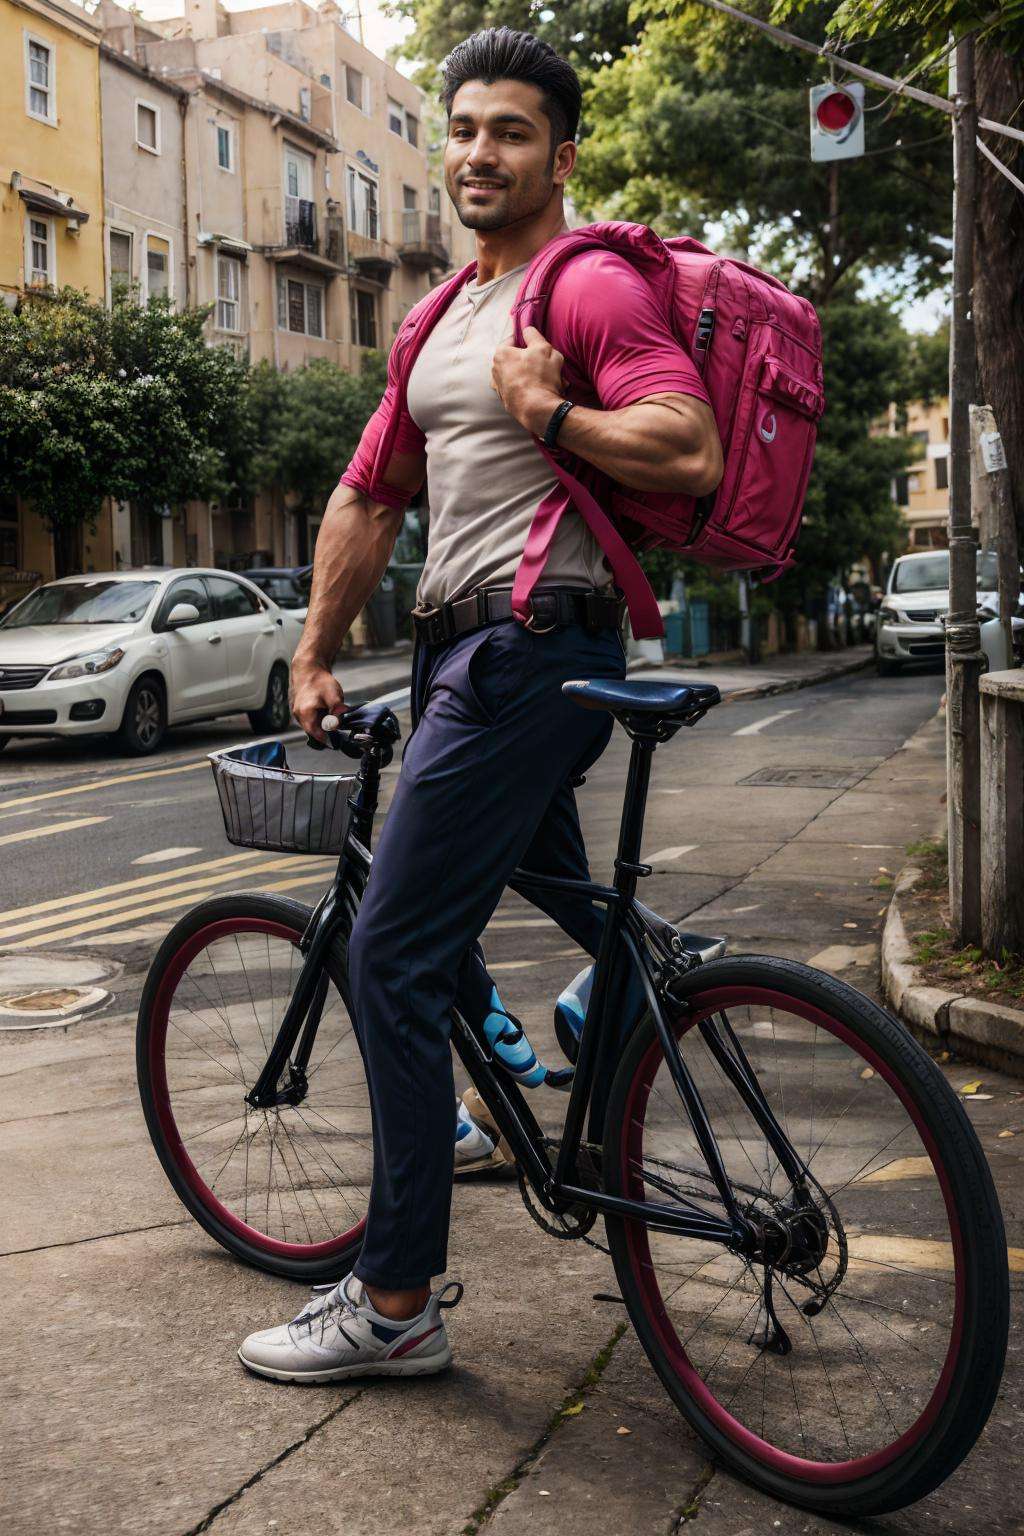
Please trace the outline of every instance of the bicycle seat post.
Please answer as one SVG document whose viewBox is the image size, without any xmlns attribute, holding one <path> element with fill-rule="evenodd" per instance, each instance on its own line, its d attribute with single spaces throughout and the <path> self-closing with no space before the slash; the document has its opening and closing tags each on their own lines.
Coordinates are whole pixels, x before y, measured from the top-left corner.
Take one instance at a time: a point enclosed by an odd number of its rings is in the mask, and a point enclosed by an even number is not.
<svg viewBox="0 0 1024 1536">
<path fill-rule="evenodd" d="M 652 873 L 650 866 L 640 863 L 640 852 L 652 757 L 657 743 L 653 736 L 636 732 L 633 737 L 620 829 L 613 884 L 626 901 L 634 898 L 638 878 Z"/>
</svg>

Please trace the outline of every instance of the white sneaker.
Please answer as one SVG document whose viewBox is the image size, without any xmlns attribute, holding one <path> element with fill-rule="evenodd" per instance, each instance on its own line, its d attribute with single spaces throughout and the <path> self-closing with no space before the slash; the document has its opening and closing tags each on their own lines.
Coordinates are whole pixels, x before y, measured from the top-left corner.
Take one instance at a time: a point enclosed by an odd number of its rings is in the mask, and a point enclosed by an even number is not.
<svg viewBox="0 0 1024 1536">
<path fill-rule="evenodd" d="M 464 1289 L 460 1281 L 449 1282 L 430 1297 L 426 1307 L 417 1317 L 398 1323 L 379 1314 L 367 1300 L 363 1284 L 351 1274 L 333 1287 L 320 1287 L 305 1308 L 291 1322 L 249 1335 L 238 1350 L 239 1359 L 249 1370 L 277 1381 L 320 1383 L 367 1375 L 419 1375 L 437 1373 L 450 1365 L 452 1356 L 441 1311 L 459 1304 Z M 456 1294 L 448 1301 L 445 1294 L 454 1287 Z"/>
</svg>

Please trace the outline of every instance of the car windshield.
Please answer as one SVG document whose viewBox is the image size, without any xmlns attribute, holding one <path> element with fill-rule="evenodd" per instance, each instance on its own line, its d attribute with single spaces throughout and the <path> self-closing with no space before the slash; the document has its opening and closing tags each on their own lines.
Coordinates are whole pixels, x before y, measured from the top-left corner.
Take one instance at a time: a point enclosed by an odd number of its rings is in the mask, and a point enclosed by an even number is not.
<svg viewBox="0 0 1024 1536">
<path fill-rule="evenodd" d="M 308 606 L 309 594 L 308 585 L 303 585 L 299 579 L 289 576 L 279 575 L 267 576 L 250 577 L 258 586 L 280 606 L 286 608 L 296 608 Z"/>
<path fill-rule="evenodd" d="M 930 591 L 945 591 L 949 586 L 950 576 L 948 551 L 940 551 L 931 556 L 905 560 L 897 562 L 892 589 L 894 593 L 910 593 Z M 977 585 L 980 590 L 994 590 L 997 586 L 997 557 L 993 551 L 979 551 L 977 555 Z"/>
<path fill-rule="evenodd" d="M 75 582 L 50 584 L 32 591 L 2 622 L 2 627 L 10 628 L 34 625 L 128 623 L 138 621 L 145 612 L 158 585 L 155 581 L 114 580 L 100 578 L 92 581 L 85 579 Z"/>
</svg>

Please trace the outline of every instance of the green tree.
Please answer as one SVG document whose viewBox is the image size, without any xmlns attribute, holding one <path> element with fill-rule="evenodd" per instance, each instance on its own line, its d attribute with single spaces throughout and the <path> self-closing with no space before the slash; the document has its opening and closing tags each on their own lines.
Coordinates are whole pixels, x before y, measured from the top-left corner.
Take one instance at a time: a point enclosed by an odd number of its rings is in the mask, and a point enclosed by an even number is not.
<svg viewBox="0 0 1024 1536">
<path fill-rule="evenodd" d="M 229 498 L 237 493 L 237 468 L 253 450 L 246 400 L 246 368 L 228 349 L 207 347 L 201 329 L 208 310 L 175 311 L 167 300 L 156 298 L 143 308 L 118 295 L 111 310 L 66 287 L 54 296 L 25 299 L 16 313 L 0 309 L 0 484 L 32 505 L 54 530 L 58 572 L 67 567 L 75 525 L 95 523 L 105 496 L 155 507 L 191 499 Z"/>
<path fill-rule="evenodd" d="M 318 358 L 288 372 L 277 373 L 264 363 L 253 371 L 252 409 L 259 445 L 253 464 L 253 484 L 276 488 L 280 493 L 293 495 L 301 511 L 321 510 L 351 458 L 367 420 L 377 405 L 386 383 L 386 355 L 381 351 L 364 354 L 363 370 L 357 377 L 327 360 Z"/>
<path fill-rule="evenodd" d="M 979 155 L 973 303 L 981 397 L 992 406 L 1005 446 L 1011 475 L 1020 545 L 1024 550 L 1024 199 L 1008 179 Z M 1019 0 L 975 4 L 949 0 L 842 0 L 829 19 L 828 29 L 833 41 L 862 51 L 860 46 L 895 27 L 913 29 L 915 61 L 945 55 L 950 35 L 976 34 L 976 99 L 979 115 L 992 121 L 1020 126 L 1020 106 L 1024 96 L 1024 8 Z M 1024 179 L 1024 142 L 983 132 L 984 139 L 1018 180 Z M 801 0 L 784 0 L 779 13 L 805 12 Z M 941 79 L 934 89 L 945 90 Z"/>
</svg>

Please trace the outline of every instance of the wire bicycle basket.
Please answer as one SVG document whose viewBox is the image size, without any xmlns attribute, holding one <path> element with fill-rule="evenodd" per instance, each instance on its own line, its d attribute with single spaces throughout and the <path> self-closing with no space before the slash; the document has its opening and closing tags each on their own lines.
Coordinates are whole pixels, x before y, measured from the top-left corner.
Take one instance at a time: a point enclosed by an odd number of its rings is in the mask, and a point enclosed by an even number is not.
<svg viewBox="0 0 1024 1536">
<path fill-rule="evenodd" d="M 289 768 L 283 742 L 273 741 L 222 750 L 208 754 L 215 780 L 228 841 L 237 846 L 275 852 L 317 855 L 340 854 L 349 818 L 348 800 L 356 778 L 354 774 L 326 775 L 296 772 Z"/>
</svg>

